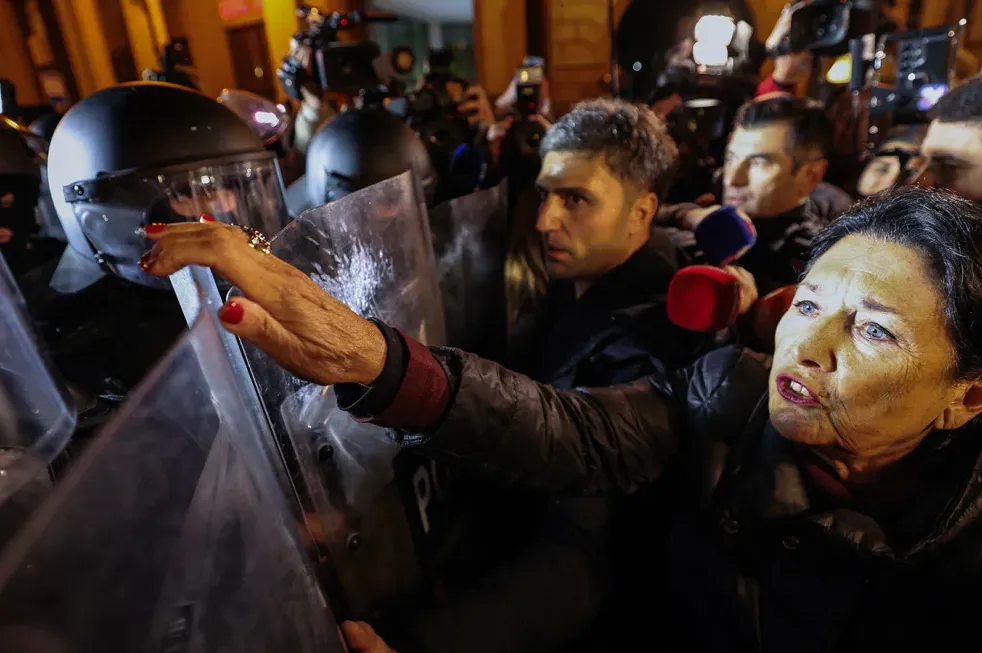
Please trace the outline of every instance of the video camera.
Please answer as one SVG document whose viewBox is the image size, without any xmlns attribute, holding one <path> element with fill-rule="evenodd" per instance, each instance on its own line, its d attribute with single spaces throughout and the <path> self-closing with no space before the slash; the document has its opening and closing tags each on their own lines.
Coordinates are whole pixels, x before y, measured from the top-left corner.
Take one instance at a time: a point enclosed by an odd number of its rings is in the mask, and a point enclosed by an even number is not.
<svg viewBox="0 0 982 653">
<path fill-rule="evenodd" d="M 929 121 L 929 113 L 951 86 L 958 49 L 967 21 L 963 18 L 958 24 L 886 35 L 880 38 L 873 61 L 869 107 L 871 118 L 891 114 L 893 124 L 921 123 Z M 894 46 L 895 75 L 892 84 L 880 85 L 880 76 L 889 46 Z"/>
<path fill-rule="evenodd" d="M 516 106 L 519 114 L 523 119 L 527 119 L 539 112 L 542 100 L 541 95 L 541 90 L 544 78 L 545 61 L 542 57 L 532 56 L 526 56 L 518 70 L 515 78 L 516 84 Z"/>
<path fill-rule="evenodd" d="M 680 196 L 692 197 L 713 191 L 715 184 L 714 174 L 723 155 L 729 131 L 739 107 L 753 97 L 757 83 L 757 71 L 751 53 L 754 28 L 744 21 L 736 21 L 728 15 L 702 15 L 695 24 L 692 36 L 683 40 L 666 55 L 666 65 L 656 79 L 654 100 L 677 94 L 683 102 L 667 117 L 669 131 L 679 144 L 681 157 L 678 180 L 672 190 Z"/>
<path fill-rule="evenodd" d="M 286 93 L 295 100 L 302 100 L 301 86 L 314 81 L 322 92 L 342 92 L 356 94 L 363 91 L 376 91 L 382 83 L 375 68 L 375 60 L 382 54 L 379 46 L 372 41 L 356 42 L 338 42 L 338 33 L 369 23 L 392 22 L 397 18 L 388 13 L 344 12 L 338 11 L 326 14 L 313 7 L 303 5 L 297 9 L 298 15 L 307 25 L 293 36 L 289 52 L 282 62 L 277 74 Z"/>
<path fill-rule="evenodd" d="M 542 89 L 545 77 L 545 60 L 538 56 L 526 56 L 517 70 L 514 79 L 516 93 L 514 110 L 517 115 L 503 141 L 502 150 L 503 160 L 538 159 L 539 144 L 546 131 L 540 122 L 531 119 L 543 110 Z"/>
<path fill-rule="evenodd" d="M 457 106 L 470 85 L 468 81 L 455 75 L 453 71 L 453 55 L 451 50 L 431 50 L 427 60 L 427 71 L 416 90 L 408 94 L 407 123 L 417 130 L 437 121 L 455 120 L 459 117 L 457 113 Z"/>
<path fill-rule="evenodd" d="M 802 0 L 790 6 L 790 28 L 782 40 L 768 53 L 772 56 L 780 56 L 792 53 L 811 52 L 819 55 L 832 56 L 844 54 L 849 51 L 849 42 L 876 32 L 878 17 L 876 0 Z"/>
<path fill-rule="evenodd" d="M 750 49 L 753 32 L 753 27 L 743 21 L 736 22 L 728 15 L 703 15 L 696 23 L 693 36 L 685 39 L 667 53 L 665 67 L 656 80 L 656 99 L 677 93 L 685 100 L 717 95 L 718 89 L 736 82 L 755 84 L 756 70 L 750 70 Z"/>
<path fill-rule="evenodd" d="M 486 156 L 476 150 L 477 132 L 469 123 L 466 116 L 457 109 L 471 83 L 456 75 L 453 68 L 454 61 L 452 51 L 448 49 L 430 50 L 426 63 L 426 73 L 415 90 L 407 95 L 407 106 L 404 118 L 427 148 L 432 163 L 440 176 L 440 185 L 436 193 L 438 198 L 445 199 L 471 192 L 482 179 Z M 467 169 L 463 172 L 458 169 L 462 166 Z"/>
</svg>

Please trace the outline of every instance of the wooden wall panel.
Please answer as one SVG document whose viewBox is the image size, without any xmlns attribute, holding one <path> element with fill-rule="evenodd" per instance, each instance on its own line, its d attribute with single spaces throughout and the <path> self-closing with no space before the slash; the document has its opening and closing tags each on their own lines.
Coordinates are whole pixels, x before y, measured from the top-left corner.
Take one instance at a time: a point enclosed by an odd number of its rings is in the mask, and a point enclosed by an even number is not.
<svg viewBox="0 0 982 653">
<path fill-rule="evenodd" d="M 499 95 L 505 91 L 527 52 L 526 0 L 474 0 L 474 41 L 478 83 L 483 86 L 491 97 Z M 533 2 L 538 0 L 527 0 Z"/>
<path fill-rule="evenodd" d="M 565 112 L 577 101 L 598 96 L 603 93 L 603 76 L 610 72 L 611 42 L 610 0 L 549 0 L 546 15 L 548 42 L 547 64 L 553 109 L 557 115 Z M 629 4 L 629 0 L 614 0 L 614 26 Z"/>
</svg>

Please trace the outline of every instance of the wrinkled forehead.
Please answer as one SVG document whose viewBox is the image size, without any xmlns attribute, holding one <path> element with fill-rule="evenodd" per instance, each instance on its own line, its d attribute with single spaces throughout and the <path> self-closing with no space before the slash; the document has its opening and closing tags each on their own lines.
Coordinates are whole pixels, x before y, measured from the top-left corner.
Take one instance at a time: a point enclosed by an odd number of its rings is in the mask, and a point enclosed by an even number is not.
<svg viewBox="0 0 982 653">
<path fill-rule="evenodd" d="M 903 244 L 862 234 L 854 234 L 845 237 L 814 261 L 803 281 L 806 287 L 818 288 L 818 293 L 834 303 L 840 301 L 847 305 L 854 305 L 866 301 L 891 308 L 890 312 L 925 335 L 940 336 L 945 332 L 942 291 L 929 266 L 929 262 L 922 252 Z"/>
<path fill-rule="evenodd" d="M 790 158 L 793 154 L 792 124 L 788 121 L 779 121 L 749 128 L 737 127 L 733 132 L 727 146 L 727 152 L 732 155 L 743 157 L 758 155 L 782 155 Z"/>
<path fill-rule="evenodd" d="M 975 161 L 982 162 L 982 122 L 955 122 L 947 123 L 935 120 L 930 126 L 920 149 L 924 155 L 936 158 L 945 157 L 955 158 L 967 161 Z"/>
</svg>

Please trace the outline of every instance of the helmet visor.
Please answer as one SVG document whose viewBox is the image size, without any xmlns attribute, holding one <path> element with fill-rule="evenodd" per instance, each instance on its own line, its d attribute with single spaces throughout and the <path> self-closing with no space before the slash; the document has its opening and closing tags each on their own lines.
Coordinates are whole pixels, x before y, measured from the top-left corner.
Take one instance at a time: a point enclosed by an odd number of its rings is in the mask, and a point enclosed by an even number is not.
<svg viewBox="0 0 982 653">
<path fill-rule="evenodd" d="M 141 229 L 152 223 L 173 223 L 199 220 L 204 213 L 221 222 L 251 227 L 270 237 L 281 231 L 288 221 L 279 173 L 272 153 L 257 153 L 245 156 L 197 163 L 193 165 L 153 170 L 141 170 L 67 185 L 64 192 L 84 235 L 102 263 L 123 278 L 146 285 L 156 285 L 154 280 L 143 272 L 138 263 L 151 244 L 142 235 Z"/>
</svg>

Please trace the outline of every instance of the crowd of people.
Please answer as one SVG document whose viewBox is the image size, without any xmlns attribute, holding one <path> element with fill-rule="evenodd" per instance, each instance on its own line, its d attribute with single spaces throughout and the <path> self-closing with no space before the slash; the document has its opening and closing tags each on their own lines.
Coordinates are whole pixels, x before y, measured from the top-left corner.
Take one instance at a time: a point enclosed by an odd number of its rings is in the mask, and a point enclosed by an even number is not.
<svg viewBox="0 0 982 653">
<path fill-rule="evenodd" d="M 222 162 L 180 167 L 162 153 L 137 185 L 106 175 L 117 196 L 110 202 L 96 165 L 50 163 L 49 176 L 66 189 L 68 250 L 89 247 L 99 264 L 84 288 L 99 288 L 105 275 L 160 292 L 167 278 L 192 265 L 210 268 L 234 294 L 217 311 L 222 327 L 303 381 L 335 389 L 338 407 L 358 422 L 381 426 L 398 447 L 450 467 L 467 480 L 458 488 L 480 525 L 465 541 L 482 561 L 441 596 L 382 624 L 348 620 L 340 627 L 351 650 L 369 653 L 660 651 L 772 651 L 950 650 L 982 642 L 976 619 L 982 600 L 982 264 L 982 76 L 965 80 L 941 98 L 928 124 L 898 126 L 886 133 L 849 192 L 828 182 L 836 129 L 823 103 L 794 95 L 783 62 L 736 113 L 718 170 L 719 192 L 668 203 L 683 157 L 660 108 L 616 98 L 585 99 L 554 120 L 547 98 L 531 121 L 542 128 L 536 151 L 509 159 L 501 144 L 514 124 L 515 85 L 495 104 L 475 85 L 458 106 L 489 147 L 496 177 L 509 178 L 506 238 L 492 252 L 499 299 L 485 298 L 504 328 L 477 356 L 452 341 L 435 346 L 339 300 L 308 274 L 273 254 L 268 239 L 305 209 L 341 199 L 411 169 L 431 210 L 449 193 L 445 171 L 406 125 L 378 106 L 342 112 L 310 136 L 305 177 L 293 180 L 296 210 L 270 190 L 273 180 L 252 173 L 224 184 L 217 181 L 248 159 L 268 175 L 270 159 L 245 130 L 221 137 Z M 726 314 L 710 328 L 694 329 L 672 315 L 674 284 L 695 269 L 712 268 L 729 296 L 704 296 Z M 59 275 L 51 264 L 40 277 L 18 236 L 24 226 L 11 221 L 0 226 L 0 244 L 26 295 Z M 122 87 L 112 102 L 164 123 L 172 87 Z M 166 187 L 166 213 L 112 211 L 142 193 L 150 176 Z M 729 256 L 716 256 L 711 230 L 723 214 L 751 239 Z M 159 322 L 171 336 L 183 326 L 168 299 L 135 302 L 132 312 Z M 66 116 L 51 145 L 67 144 L 78 125 L 110 124 L 92 103 Z M 48 321 L 67 304 L 50 300 L 51 288 L 28 302 L 37 321 Z M 350 145 L 346 139 L 372 141 L 341 174 L 336 155 Z M 0 193 L 0 216 L 21 199 Z M 210 139 L 196 134 L 201 162 Z M 140 358 L 161 357 L 159 342 Z M 131 373 L 120 395 L 138 383 Z"/>
<path fill-rule="evenodd" d="M 831 125 L 811 103 L 784 95 L 755 100 L 742 110 L 727 147 L 722 202 L 748 213 L 759 238 L 738 264 L 745 293 L 797 283 L 792 306 L 778 324 L 770 359 L 706 333 L 696 339 L 669 324 L 660 305 L 680 258 L 700 256 L 659 224 L 691 231 L 710 208 L 661 205 L 677 154 L 659 119 L 647 108 L 615 100 L 587 100 L 559 119 L 543 139 L 537 223 L 550 282 L 538 354 L 513 370 L 456 350 L 430 349 L 380 323 L 371 323 L 325 295 L 301 301 L 306 278 L 276 259 L 256 253 L 233 227 L 203 224 L 173 225 L 157 233 L 144 269 L 163 277 L 189 264 L 207 265 L 246 291 L 223 311 L 225 326 L 304 378 L 336 386 L 346 411 L 389 428 L 399 444 L 553 495 L 538 522 L 550 550 L 526 542 L 525 554 L 554 572 L 530 574 L 521 560 L 481 592 L 509 597 L 504 605 L 480 615 L 490 597 L 463 597 L 440 630 L 464 630 L 505 650 L 551 650 L 582 635 L 605 599 L 602 568 L 621 553 L 608 547 L 606 513 L 618 498 L 657 484 L 673 501 L 659 513 L 631 513 L 631 519 L 658 521 L 665 539 L 640 549 L 665 555 L 624 602 L 640 604 L 641 628 L 663 650 L 860 650 L 875 645 L 906 651 L 975 641 L 975 609 L 982 604 L 977 566 L 980 445 L 975 418 L 982 412 L 982 385 L 977 371 L 982 233 L 976 154 L 982 134 L 982 79 L 975 78 L 948 93 L 919 148 L 901 135 L 883 147 L 908 147 L 927 164 L 913 186 L 887 190 L 878 156 L 863 177 L 868 199 L 837 216 L 815 196 L 826 170 Z M 388 651 L 366 624 L 347 624 L 346 632 L 359 650 Z M 628 626 L 607 624 L 600 640 L 615 642 Z M 297 302 L 269 301 L 284 294 L 297 297 Z M 526 585 L 509 593 L 508 582 Z"/>
</svg>

